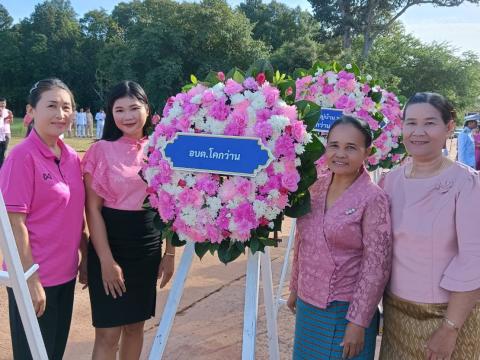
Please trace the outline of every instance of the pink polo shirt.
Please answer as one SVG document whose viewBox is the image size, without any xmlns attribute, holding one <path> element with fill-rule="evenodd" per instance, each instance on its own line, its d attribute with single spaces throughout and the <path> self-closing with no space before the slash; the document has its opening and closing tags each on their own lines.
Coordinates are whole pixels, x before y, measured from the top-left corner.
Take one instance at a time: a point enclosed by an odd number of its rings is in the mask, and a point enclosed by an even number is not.
<svg viewBox="0 0 480 360">
<path fill-rule="evenodd" d="M 21 143 L 13 148 L 3 165 L 0 172 L 0 187 L 8 212 L 19 213 L 25 213 L 30 245 L 34 262 L 40 265 L 39 272 L 40 280 L 43 286 L 53 286 L 63 284 L 76 277 L 78 265 L 78 252 L 83 226 L 83 217 L 85 197 L 79 158 L 76 152 L 60 140 L 57 141 L 61 149 L 61 156 L 59 161 L 45 143 L 41 140 L 36 131 L 32 131 L 29 136 Z"/>
<path fill-rule="evenodd" d="M 356 180 L 335 202 L 330 208 L 326 211 L 326 197 L 332 178 L 330 171 L 320 175 L 316 183 L 310 188 L 311 198 L 311 212 L 297 220 L 297 229 L 290 287 L 303 301 L 320 308 L 326 308 L 332 301 L 346 301 L 350 303 L 346 319 L 365 328 L 369 326 L 388 280 L 391 268 L 392 238 L 388 199 L 384 192 L 372 181 L 364 169 Z"/>
<path fill-rule="evenodd" d="M 450 291 L 461 292 L 474 290 L 480 288 L 480 234 L 478 224 L 480 201 L 480 178 L 478 173 L 469 167 L 457 162 L 437 175 L 424 179 L 406 178 L 404 165 L 386 174 L 381 184 L 391 200 L 391 212 L 393 227 L 393 263 L 389 291 L 397 296 L 410 301 L 425 303 L 448 303 Z"/>
</svg>

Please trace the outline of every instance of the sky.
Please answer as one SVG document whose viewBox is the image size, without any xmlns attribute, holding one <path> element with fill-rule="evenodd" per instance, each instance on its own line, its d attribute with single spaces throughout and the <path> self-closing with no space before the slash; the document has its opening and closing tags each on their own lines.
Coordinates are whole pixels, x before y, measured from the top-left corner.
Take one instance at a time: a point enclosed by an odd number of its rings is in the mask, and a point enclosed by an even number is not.
<svg viewBox="0 0 480 360">
<path fill-rule="evenodd" d="M 405 25 L 407 31 L 423 41 L 428 42 L 447 42 L 457 49 L 458 53 L 469 50 L 473 51 L 480 56 L 480 42 L 479 38 L 480 30 L 480 6 L 466 3 L 458 7 L 448 8 L 441 8 L 428 5 L 416 6 L 409 9 L 400 19 Z M 34 10 L 35 5 L 44 1 L 42 0 L 2 0 L 2 4 L 6 7 L 12 17 L 17 21 L 30 15 Z M 70 0 L 76 12 L 81 16 L 86 12 L 93 9 L 97 9 L 101 7 L 110 12 L 120 1 L 106 0 Z M 285 0 L 281 1 L 292 7 L 299 6 L 307 10 L 311 11 L 311 7 L 307 0 Z M 242 0 L 228 0 L 229 4 L 236 7 Z"/>
</svg>

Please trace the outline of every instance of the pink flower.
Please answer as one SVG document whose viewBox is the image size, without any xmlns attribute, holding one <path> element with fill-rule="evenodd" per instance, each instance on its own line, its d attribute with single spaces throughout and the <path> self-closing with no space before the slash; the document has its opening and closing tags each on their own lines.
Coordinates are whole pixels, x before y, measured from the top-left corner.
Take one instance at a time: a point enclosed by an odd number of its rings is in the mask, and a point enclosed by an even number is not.
<svg viewBox="0 0 480 360">
<path fill-rule="evenodd" d="M 237 230 L 240 232 L 248 232 L 253 229 L 257 227 L 258 221 L 256 220 L 255 213 L 253 207 L 250 203 L 244 202 L 232 210 L 233 218 L 237 226 Z"/>
<path fill-rule="evenodd" d="M 292 135 L 297 142 L 302 142 L 307 133 L 305 125 L 300 121 L 295 121 L 291 126 Z"/>
<path fill-rule="evenodd" d="M 256 111 L 257 122 L 262 122 L 268 120 L 272 115 L 272 111 L 268 109 L 260 109 Z"/>
<path fill-rule="evenodd" d="M 156 112 L 152 117 L 151 120 L 153 125 L 159 124 L 157 123 L 159 122 L 161 118 L 160 115 L 159 116 Z"/>
<path fill-rule="evenodd" d="M 225 80 L 225 75 L 224 73 L 220 71 L 220 72 L 217 73 L 217 78 L 222 82 L 226 81 Z"/>
<path fill-rule="evenodd" d="M 221 186 L 219 190 L 219 196 L 223 203 L 226 203 L 234 198 L 237 192 L 236 187 L 232 179 L 227 179 Z"/>
<path fill-rule="evenodd" d="M 215 96 L 213 92 L 209 90 L 208 90 L 206 91 L 205 91 L 202 97 L 202 101 L 204 106 L 208 106 L 214 102 L 215 100 Z"/>
<path fill-rule="evenodd" d="M 160 190 L 158 194 L 158 208 L 159 214 L 163 221 L 167 222 L 173 219 L 175 215 L 175 204 L 174 200 L 172 196 L 166 192 L 162 190 Z"/>
<path fill-rule="evenodd" d="M 256 80 L 259 85 L 263 85 L 263 84 L 266 80 L 265 74 L 262 72 L 260 73 L 258 73 L 256 77 Z"/>
<path fill-rule="evenodd" d="M 245 198 L 249 197 L 252 193 L 254 189 L 251 181 L 245 178 L 239 177 L 235 177 L 234 180 L 238 194 Z"/>
<path fill-rule="evenodd" d="M 263 94 L 265 97 L 266 102 L 267 106 L 272 107 L 276 103 L 279 98 L 280 93 L 278 89 L 274 87 L 270 86 L 264 86 L 263 89 Z"/>
<path fill-rule="evenodd" d="M 291 137 L 285 135 L 281 135 L 277 140 L 275 144 L 274 153 L 274 155 L 278 158 L 283 155 L 284 156 L 288 158 L 295 157 L 295 150 L 294 143 Z"/>
<path fill-rule="evenodd" d="M 213 243 L 221 243 L 223 239 L 222 232 L 218 227 L 213 224 L 207 223 L 206 226 L 206 230 L 207 236 L 209 241 Z"/>
<path fill-rule="evenodd" d="M 188 206 L 193 206 L 197 208 L 200 208 L 203 204 L 204 203 L 203 198 L 201 193 L 196 189 L 185 188 L 178 196 L 178 199 L 180 208 Z"/>
<path fill-rule="evenodd" d="M 204 176 L 197 176 L 197 180 L 195 186 L 198 190 L 204 191 L 206 193 L 210 196 L 212 196 L 216 194 L 218 190 L 219 186 L 219 183 L 213 179 L 210 175 L 206 174 L 202 175 Z"/>
<path fill-rule="evenodd" d="M 227 208 L 221 208 L 219 212 L 218 216 L 215 222 L 216 226 L 223 230 L 224 230 L 228 229 L 229 225 L 229 218 L 226 216 L 230 213 L 229 212 Z"/>
<path fill-rule="evenodd" d="M 322 89 L 322 94 L 326 95 L 332 93 L 334 90 L 334 85 L 330 84 L 325 85 Z"/>
<path fill-rule="evenodd" d="M 225 104 L 225 99 L 220 99 L 216 101 L 215 101 L 209 110 L 209 114 L 216 119 L 222 121 L 224 121 L 227 117 L 230 111 L 229 107 Z"/>
<path fill-rule="evenodd" d="M 270 123 L 266 121 L 262 121 L 264 122 L 258 122 L 255 124 L 254 131 L 255 135 L 263 139 L 265 139 L 271 136 L 272 134 L 272 127 Z"/>
<path fill-rule="evenodd" d="M 232 79 L 228 79 L 225 86 L 224 91 L 227 95 L 231 96 L 240 92 L 244 90 L 241 84 L 238 83 Z"/>
<path fill-rule="evenodd" d="M 246 89 L 255 91 L 258 90 L 258 85 L 256 81 L 253 77 L 249 77 L 245 79 L 243 83 L 244 88 Z"/>
<path fill-rule="evenodd" d="M 293 94 L 293 90 L 292 87 L 288 87 L 286 91 L 285 92 L 286 96 L 289 96 Z"/>
<path fill-rule="evenodd" d="M 335 108 L 340 109 L 344 109 L 348 111 L 352 111 L 354 108 L 356 104 L 355 100 L 345 95 L 342 95 L 335 103 Z"/>
<path fill-rule="evenodd" d="M 300 176 L 297 171 L 293 171 L 289 172 L 286 172 L 282 177 L 282 186 L 288 190 L 292 192 L 295 192 L 298 188 L 298 183 L 300 180 Z"/>
</svg>

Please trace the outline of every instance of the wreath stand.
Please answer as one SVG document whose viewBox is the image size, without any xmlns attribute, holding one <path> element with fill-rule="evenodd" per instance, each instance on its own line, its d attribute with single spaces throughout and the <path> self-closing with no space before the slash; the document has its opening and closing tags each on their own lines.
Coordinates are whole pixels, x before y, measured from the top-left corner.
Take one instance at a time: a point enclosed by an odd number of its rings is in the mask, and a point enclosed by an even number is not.
<svg viewBox="0 0 480 360">
<path fill-rule="evenodd" d="M 0 192 L 0 247 L 9 271 L 0 271 L 0 284 L 12 288 L 28 342 L 32 357 L 37 360 L 48 360 L 47 354 L 35 312 L 33 306 L 26 280 L 40 267 L 36 264 L 24 272 L 6 209 L 3 197 Z"/>
</svg>

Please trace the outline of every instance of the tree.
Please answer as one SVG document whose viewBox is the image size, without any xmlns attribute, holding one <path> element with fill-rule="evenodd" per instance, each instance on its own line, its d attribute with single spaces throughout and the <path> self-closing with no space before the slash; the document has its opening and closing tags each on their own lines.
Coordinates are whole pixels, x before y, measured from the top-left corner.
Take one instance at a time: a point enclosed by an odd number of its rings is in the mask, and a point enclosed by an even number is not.
<svg viewBox="0 0 480 360">
<path fill-rule="evenodd" d="M 416 92 L 425 91 L 432 91 L 440 93 L 450 99 L 455 105 L 459 112 L 474 109 L 480 89 L 480 62 L 478 56 L 470 52 L 465 53 L 460 56 L 455 55 L 455 49 L 446 43 L 436 44 L 424 44 L 412 36 L 407 34 L 401 25 L 395 24 L 389 34 L 378 38 L 365 66 L 371 74 L 382 81 L 386 87 L 407 98 Z M 360 52 L 361 44 L 353 43 L 354 51 Z"/>
<path fill-rule="evenodd" d="M 272 1 L 266 5 L 262 0 L 247 0 L 240 4 L 238 8 L 250 21 L 254 25 L 253 30 L 253 38 L 261 41 L 270 46 L 274 51 L 287 42 L 294 42 L 300 37 L 308 36 L 313 39 L 318 38 L 319 24 L 309 12 L 303 10 L 299 7 L 291 8 L 284 4 L 276 1 Z"/>
<path fill-rule="evenodd" d="M 12 26 L 13 20 L 13 19 L 9 14 L 7 9 L 1 4 L 0 5 L 0 31 L 3 31 L 8 29 Z"/>
<path fill-rule="evenodd" d="M 344 51 L 351 51 L 352 39 L 355 36 L 363 36 L 362 59 L 366 59 L 371 49 L 376 38 L 381 34 L 386 32 L 405 12 L 409 8 L 416 5 L 431 4 L 441 7 L 455 7 L 461 5 L 466 0 L 309 0 L 316 18 L 320 22 L 321 28 L 325 34 L 332 36 L 342 36 Z M 479 4 L 480 0 L 467 0 L 467 2 Z"/>
</svg>

